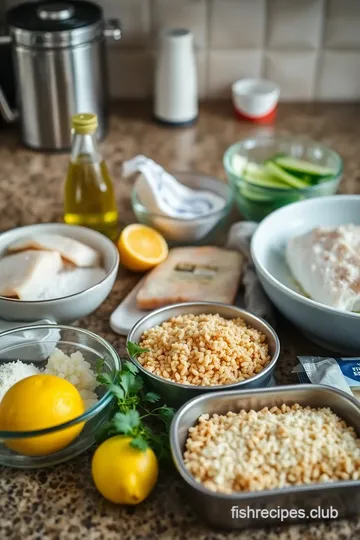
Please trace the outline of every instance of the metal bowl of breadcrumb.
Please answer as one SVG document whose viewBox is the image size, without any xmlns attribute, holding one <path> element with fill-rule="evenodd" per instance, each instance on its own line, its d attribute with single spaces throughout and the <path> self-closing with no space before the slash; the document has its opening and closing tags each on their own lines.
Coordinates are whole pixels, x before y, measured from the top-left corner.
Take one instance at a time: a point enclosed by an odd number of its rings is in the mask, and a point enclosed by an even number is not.
<svg viewBox="0 0 360 540">
<path fill-rule="evenodd" d="M 137 356 L 130 356 L 131 361 L 135 364 L 149 385 L 160 394 L 167 404 L 176 407 L 205 392 L 224 390 L 235 390 L 266 387 L 270 382 L 280 351 L 280 342 L 274 329 L 264 320 L 238 307 L 214 302 L 192 302 L 172 305 L 158 309 L 145 316 L 133 326 L 128 336 L 128 341 L 135 343 L 147 351 Z"/>
</svg>

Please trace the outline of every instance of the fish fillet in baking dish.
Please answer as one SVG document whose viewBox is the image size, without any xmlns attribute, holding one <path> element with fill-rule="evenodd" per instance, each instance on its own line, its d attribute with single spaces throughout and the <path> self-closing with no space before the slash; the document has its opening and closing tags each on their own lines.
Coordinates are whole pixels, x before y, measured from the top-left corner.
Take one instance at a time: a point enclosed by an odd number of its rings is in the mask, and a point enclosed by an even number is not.
<svg viewBox="0 0 360 540">
<path fill-rule="evenodd" d="M 310 298 L 321 303 L 341 310 L 352 311 L 360 311 L 360 226 L 350 225 L 344 225 L 337 227 L 318 227 L 303 235 L 290 239 L 286 248 L 286 259 L 293 276 Z"/>
<path fill-rule="evenodd" d="M 92 248 L 72 238 L 54 234 L 40 234 L 27 237 L 19 240 L 9 245 L 7 250 L 10 252 L 16 252 L 31 249 L 36 249 L 52 251 L 58 251 L 64 259 L 80 267 L 89 267 L 98 266 L 100 263 L 100 257 L 98 252 Z"/>
<path fill-rule="evenodd" d="M 56 252 L 35 250 L 22 252 L 4 257 L 0 259 L 0 296 L 15 298 L 21 300 L 35 300 L 49 282 L 56 280 L 56 277 L 63 265 L 59 252 Z"/>
<path fill-rule="evenodd" d="M 175 248 L 170 251 L 167 259 L 148 274 L 143 285 L 136 297 L 137 305 L 140 309 L 149 310 L 163 306 L 181 302 L 201 301 L 205 300 L 232 304 L 237 292 L 244 259 L 239 252 L 209 246 L 193 247 Z"/>
</svg>

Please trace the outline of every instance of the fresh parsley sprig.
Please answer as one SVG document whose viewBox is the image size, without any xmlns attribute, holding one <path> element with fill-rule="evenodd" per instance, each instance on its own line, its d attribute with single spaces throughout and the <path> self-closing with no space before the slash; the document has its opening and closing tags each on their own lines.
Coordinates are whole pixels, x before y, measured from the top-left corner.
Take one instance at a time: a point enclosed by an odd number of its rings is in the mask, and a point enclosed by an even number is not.
<svg viewBox="0 0 360 540">
<path fill-rule="evenodd" d="M 169 439 L 169 429 L 175 410 L 165 405 L 150 407 L 159 402 L 160 396 L 152 391 L 148 392 L 144 387 L 144 382 L 136 366 L 131 362 L 125 359 L 121 369 L 112 376 L 102 371 L 104 361 L 100 362 L 97 367 L 97 381 L 106 386 L 116 399 L 116 406 L 117 410 L 111 419 L 102 428 L 98 436 L 99 441 L 117 434 L 132 436 L 131 446 L 143 451 L 150 447 L 154 450 L 159 459 L 166 458 L 170 456 Z M 126 346 L 128 354 L 133 357 L 149 351 L 136 344 L 128 341 Z"/>
</svg>

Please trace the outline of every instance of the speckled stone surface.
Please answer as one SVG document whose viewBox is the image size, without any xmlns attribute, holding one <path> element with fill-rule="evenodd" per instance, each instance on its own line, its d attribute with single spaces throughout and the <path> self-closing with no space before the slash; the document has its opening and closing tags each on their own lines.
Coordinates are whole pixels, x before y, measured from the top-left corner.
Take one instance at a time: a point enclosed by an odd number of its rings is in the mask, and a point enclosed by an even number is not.
<svg viewBox="0 0 360 540">
<path fill-rule="evenodd" d="M 162 471 L 158 484 L 148 500 L 136 508 L 117 507 L 108 503 L 96 492 L 90 477 L 91 451 L 73 461 L 53 468 L 30 472 L 0 468 L 0 539 L 29 539 L 98 540 L 126 539 L 133 540 L 182 540 L 195 538 L 199 540 L 310 540 L 314 539 L 340 540 L 360 538 L 360 519 L 312 524 L 305 524 L 228 533 L 216 532 L 201 524 L 193 512 L 182 483 L 173 469 Z M 150 109 L 146 104 L 135 105 L 123 103 L 113 110 L 109 134 L 103 145 L 103 153 L 114 175 L 122 225 L 133 221 L 129 196 L 131 181 L 121 178 L 121 164 L 124 159 L 140 153 L 147 155 L 171 170 L 195 170 L 223 177 L 222 158 L 224 151 L 229 145 L 259 129 L 234 120 L 229 106 L 224 104 L 210 104 L 202 107 L 197 125 L 184 129 L 167 129 L 151 122 Z M 0 231 L 37 222 L 62 221 L 62 187 L 68 159 L 68 155 L 35 153 L 22 148 L 19 144 L 17 130 L 0 131 Z M 345 169 L 341 191 L 348 193 L 360 192 L 360 121 L 360 105 L 314 105 L 282 105 L 280 109 L 276 129 L 286 134 L 305 134 L 336 149 L 344 157 Z M 108 321 L 111 313 L 139 278 L 121 269 L 116 284 L 106 302 L 92 315 L 77 324 L 102 335 L 122 354 L 124 350 L 124 339 L 111 332 Z M 277 381 L 283 384 L 297 381 L 291 370 L 296 361 L 296 354 L 322 354 L 322 350 L 310 343 L 289 324 L 279 317 L 277 327 L 282 345 L 282 352 L 276 373 Z M 261 128 L 262 132 L 273 128 Z"/>
</svg>

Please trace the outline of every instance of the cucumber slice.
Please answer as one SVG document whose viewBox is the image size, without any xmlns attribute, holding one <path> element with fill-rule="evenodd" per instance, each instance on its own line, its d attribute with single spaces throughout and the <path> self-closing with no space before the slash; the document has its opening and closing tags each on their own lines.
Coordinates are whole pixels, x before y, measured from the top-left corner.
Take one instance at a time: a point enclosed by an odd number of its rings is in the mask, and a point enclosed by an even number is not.
<svg viewBox="0 0 360 540">
<path fill-rule="evenodd" d="M 282 189 L 289 189 L 289 186 L 272 175 L 263 166 L 253 162 L 247 162 L 246 158 L 236 155 L 233 158 L 232 166 L 235 174 L 247 182 L 247 183 L 262 187 Z"/>
<path fill-rule="evenodd" d="M 276 164 L 285 169 L 298 175 L 320 176 L 322 177 L 334 175 L 335 171 L 329 168 L 303 160 L 286 156 L 280 157 L 275 158 Z"/>
<path fill-rule="evenodd" d="M 267 188 L 282 189 L 286 190 L 291 188 L 280 180 L 272 175 L 263 167 L 256 166 L 256 168 L 252 167 L 247 167 L 243 175 L 243 179 L 250 184 Z"/>
<path fill-rule="evenodd" d="M 258 222 L 260 221 L 276 209 L 293 202 L 304 199 L 304 197 L 300 190 L 295 192 L 293 190 L 289 195 L 288 191 L 284 190 L 283 194 L 270 197 L 260 195 L 255 192 L 256 187 L 251 187 L 250 184 L 244 183 L 235 195 L 236 202 L 243 216 L 247 219 Z"/>
<path fill-rule="evenodd" d="M 248 160 L 244 157 L 238 154 L 235 154 L 232 159 L 232 163 L 231 163 L 234 174 L 241 177 L 243 174 L 247 166 L 248 162 Z"/>
<path fill-rule="evenodd" d="M 258 203 L 266 203 L 274 200 L 274 197 L 270 195 L 266 194 L 260 193 L 255 189 L 257 188 L 251 188 L 251 185 L 247 184 L 244 184 L 239 190 L 242 196 L 247 199 Z"/>
<path fill-rule="evenodd" d="M 264 166 L 258 164 L 254 162 L 248 162 L 246 167 L 246 171 L 247 173 L 256 175 L 258 174 L 260 175 L 264 173 L 268 176 L 268 173 L 265 171 Z"/>
<path fill-rule="evenodd" d="M 278 164 L 270 161 L 266 163 L 265 167 L 269 173 L 274 175 L 280 180 L 292 187 L 296 189 L 303 189 L 309 187 L 308 183 L 282 169 Z"/>
</svg>

